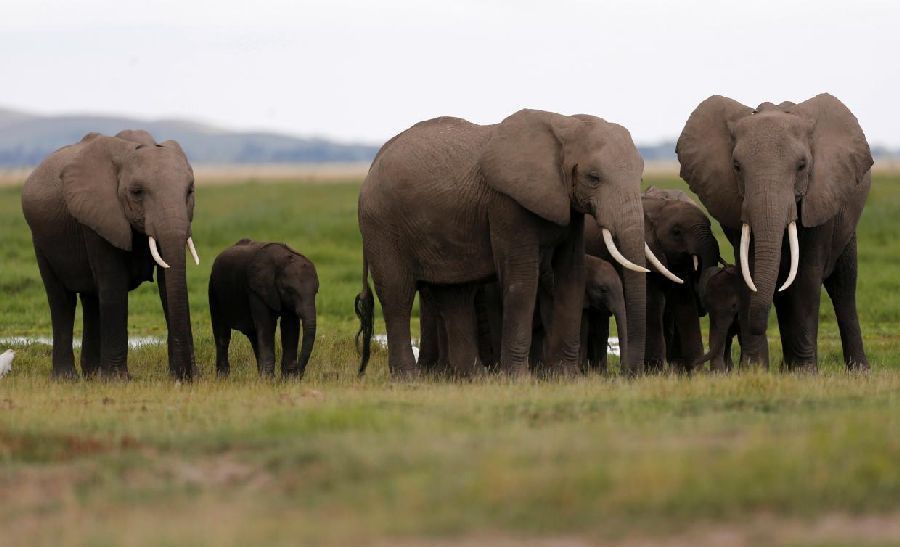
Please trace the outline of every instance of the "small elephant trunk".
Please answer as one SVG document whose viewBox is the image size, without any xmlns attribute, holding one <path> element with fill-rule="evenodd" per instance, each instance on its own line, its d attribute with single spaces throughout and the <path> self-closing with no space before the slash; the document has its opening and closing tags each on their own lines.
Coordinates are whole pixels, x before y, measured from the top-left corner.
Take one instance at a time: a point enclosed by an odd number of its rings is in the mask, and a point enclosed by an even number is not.
<svg viewBox="0 0 900 547">
<path fill-rule="evenodd" d="M 307 306 L 302 315 L 302 340 L 300 353 L 298 357 L 298 374 L 302 377 L 309 361 L 314 346 L 317 328 L 316 317 L 316 309 L 314 304 L 311 306 Z"/>
</svg>

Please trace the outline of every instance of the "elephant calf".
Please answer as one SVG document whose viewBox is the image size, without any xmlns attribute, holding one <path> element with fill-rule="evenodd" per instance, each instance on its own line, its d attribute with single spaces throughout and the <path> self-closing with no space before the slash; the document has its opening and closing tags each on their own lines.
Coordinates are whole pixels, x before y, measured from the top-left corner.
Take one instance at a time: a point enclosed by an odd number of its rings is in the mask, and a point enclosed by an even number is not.
<svg viewBox="0 0 900 547">
<path fill-rule="evenodd" d="M 740 325 L 739 318 L 740 304 L 741 278 L 734 265 L 728 265 L 723 268 L 711 268 L 704 271 L 699 282 L 699 293 L 702 304 L 708 312 L 710 320 L 709 337 L 709 351 L 694 363 L 694 369 L 709 360 L 711 371 L 722 372 L 734 369 L 731 354 L 731 345 L 735 335 L 740 339 Z"/>
<path fill-rule="evenodd" d="M 212 266 L 209 287 L 209 300 L 212 325 L 216 346 L 216 367 L 219 376 L 227 376 L 230 369 L 228 353 L 232 329 L 238 330 L 248 337 L 252 345 L 260 375 L 272 377 L 275 371 L 274 337 L 277 319 L 281 317 L 282 359 L 282 376 L 301 376 L 304 372 L 314 345 L 316 329 L 316 295 L 319 285 L 315 267 L 309 259 L 282 243 L 257 242 L 249 239 L 242 239 L 219 255 Z M 301 320 L 303 329 L 302 347 L 298 358 L 297 352 Z"/>
</svg>

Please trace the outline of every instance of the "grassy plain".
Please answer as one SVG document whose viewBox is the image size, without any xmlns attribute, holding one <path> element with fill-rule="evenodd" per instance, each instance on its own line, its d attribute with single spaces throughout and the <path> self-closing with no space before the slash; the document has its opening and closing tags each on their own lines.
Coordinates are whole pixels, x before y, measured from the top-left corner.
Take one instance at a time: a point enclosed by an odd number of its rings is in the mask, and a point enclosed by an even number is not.
<svg viewBox="0 0 900 547">
<path fill-rule="evenodd" d="M 203 263 L 189 270 L 191 307 L 201 380 L 176 387 L 167 377 L 163 346 L 132 349 L 129 366 L 136 379 L 130 383 L 48 382 L 49 347 L 37 344 L 19 347 L 13 373 L 0 382 L 0 542 L 12 544 L 182 544 L 577 545 L 601 542 L 621 544 L 900 544 L 900 271 L 900 242 L 894 222 L 900 215 L 900 176 L 878 175 L 860 229 L 860 315 L 874 372 L 850 376 L 841 369 L 839 337 L 827 296 L 823 292 L 819 376 L 798 376 L 775 373 L 780 349 L 772 328 L 773 372 L 751 371 L 724 377 L 582 378 L 565 382 L 486 379 L 474 383 L 388 382 L 383 351 L 377 351 L 366 380 L 355 379 L 353 298 L 360 284 L 360 240 L 355 217 L 358 181 L 199 186 L 194 234 Z M 307 377 L 300 383 L 265 383 L 256 378 L 248 342 L 237 335 L 233 343 L 233 377 L 221 383 L 213 378 L 213 347 L 207 312 L 206 283 L 214 254 L 243 236 L 286 241 L 315 261 L 321 279 L 319 337 Z M 0 336 L 49 336 L 49 314 L 18 200 L 18 188 L 0 188 Z M 154 285 L 146 284 L 131 294 L 130 334 L 163 336 L 165 327 Z M 675 177 L 654 176 L 646 184 L 684 187 Z"/>
</svg>

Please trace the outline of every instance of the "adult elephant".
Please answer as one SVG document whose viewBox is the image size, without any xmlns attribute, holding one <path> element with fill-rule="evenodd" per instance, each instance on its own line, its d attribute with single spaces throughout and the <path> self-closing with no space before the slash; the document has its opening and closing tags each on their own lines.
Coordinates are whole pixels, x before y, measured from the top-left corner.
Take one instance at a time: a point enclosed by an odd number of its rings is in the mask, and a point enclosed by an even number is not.
<svg viewBox="0 0 900 547">
<path fill-rule="evenodd" d="M 170 371 L 176 378 L 190 380 L 194 373 L 194 354 L 185 273 L 185 245 L 189 247 L 196 261 L 200 263 L 190 235 L 194 206 L 194 181 L 192 169 L 181 147 L 174 140 L 157 144 L 151 135 L 143 131 L 125 131 L 112 138 L 91 132 L 78 143 L 58 150 L 45 159 L 26 180 L 22 193 L 22 208 L 32 234 L 37 261 L 48 298 L 53 329 L 52 371 L 55 377 L 77 377 L 72 346 L 76 294 L 80 295 L 83 311 L 83 339 L 81 362 L 83 375 L 127 376 L 127 294 L 144 281 L 151 281 L 156 263 L 159 291 L 168 329 L 168 352 Z"/>
<path fill-rule="evenodd" d="M 704 353 L 699 320 L 702 311 L 698 305 L 697 285 L 702 269 L 716 266 L 719 259 L 719 248 L 711 229 L 710 219 L 684 192 L 649 187 L 642 195 L 647 256 L 651 258 L 652 271 L 647 277 L 647 298 L 645 362 L 649 370 L 661 370 L 666 360 L 677 366 L 689 366 Z M 596 222 L 587 221 L 585 227 L 585 247 L 588 255 L 609 259 L 608 250 L 597 242 L 602 229 Z"/>
<path fill-rule="evenodd" d="M 681 164 L 681 175 L 722 226 L 733 246 L 746 288 L 742 292 L 740 321 L 742 332 L 742 362 L 759 362 L 768 365 L 768 350 L 765 335 L 769 309 L 775 301 L 786 368 L 816 368 L 818 316 L 821 286 L 823 282 L 834 304 L 847 367 L 868 368 L 855 303 L 857 267 L 856 229 L 871 183 L 870 168 L 873 162 L 868 143 L 857 120 L 846 106 L 830 94 L 821 94 L 801 103 L 764 103 L 753 109 L 723 96 L 713 96 L 702 102 L 690 116 L 675 149 Z"/>
<path fill-rule="evenodd" d="M 511 374 L 527 374 L 533 315 L 540 271 L 548 267 L 555 279 L 547 341 L 552 363 L 559 371 L 574 372 L 578 367 L 580 319 L 584 294 L 584 213 L 592 215 L 602 225 L 604 238 L 614 257 L 629 267 L 624 283 L 630 333 L 635 342 L 625 361 L 627 372 L 636 373 L 642 369 L 645 301 L 643 217 L 639 185 L 644 164 L 626 128 L 588 115 L 569 116 L 528 109 L 515 113 L 498 124 L 482 126 L 457 118 L 443 117 L 419 123 L 390 140 L 377 154 L 359 195 L 359 221 L 364 247 L 363 289 L 356 301 L 364 335 L 363 362 L 367 359 L 374 303 L 366 278 L 370 269 L 385 316 L 390 370 L 401 375 L 415 371 L 415 363 L 410 343 L 410 312 L 418 283 L 452 285 L 498 279 L 503 302 L 500 368 Z"/>
</svg>

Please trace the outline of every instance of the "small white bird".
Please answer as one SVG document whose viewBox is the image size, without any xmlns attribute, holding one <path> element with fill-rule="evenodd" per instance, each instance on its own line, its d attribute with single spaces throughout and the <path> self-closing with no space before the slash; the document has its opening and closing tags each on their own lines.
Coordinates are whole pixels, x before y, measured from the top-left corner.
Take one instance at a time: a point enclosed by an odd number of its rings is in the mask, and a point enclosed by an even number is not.
<svg viewBox="0 0 900 547">
<path fill-rule="evenodd" d="M 0 379 L 12 370 L 12 362 L 15 356 L 15 352 L 11 348 L 0 354 Z"/>
</svg>

